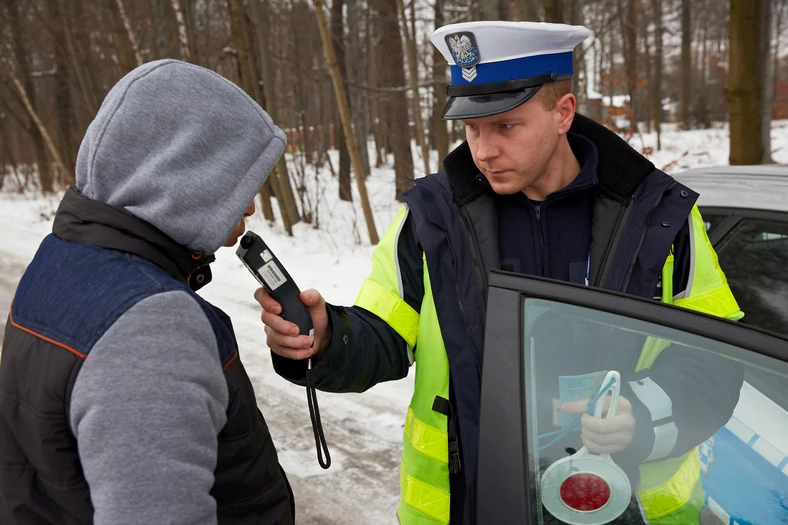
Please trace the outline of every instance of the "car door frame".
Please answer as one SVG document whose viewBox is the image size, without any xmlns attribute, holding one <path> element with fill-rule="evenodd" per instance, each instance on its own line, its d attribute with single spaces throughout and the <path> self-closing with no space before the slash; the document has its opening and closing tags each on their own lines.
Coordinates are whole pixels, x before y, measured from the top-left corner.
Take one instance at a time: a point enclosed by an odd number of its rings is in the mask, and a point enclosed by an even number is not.
<svg viewBox="0 0 788 525">
<path fill-rule="evenodd" d="M 493 271 L 490 277 L 481 393 L 477 490 L 477 522 L 482 523 L 508 523 L 533 524 L 533 506 L 537 504 L 536 487 L 529 486 L 529 473 L 534 466 L 530 465 L 527 447 L 525 394 L 526 385 L 523 348 L 525 299 L 535 298 L 589 308 L 647 322 L 740 347 L 761 355 L 788 362 L 788 337 L 650 300 L 580 285 L 504 272 Z M 517 330 L 500 329 L 516 325 Z M 521 468 L 511 468 L 512 463 Z"/>
<path fill-rule="evenodd" d="M 718 226 L 709 233 L 709 238 L 715 250 L 730 232 L 744 220 L 750 219 L 780 222 L 788 224 L 788 212 L 784 211 L 743 208 L 737 208 L 713 206 L 699 206 L 702 215 L 723 215 L 727 216 Z"/>
</svg>

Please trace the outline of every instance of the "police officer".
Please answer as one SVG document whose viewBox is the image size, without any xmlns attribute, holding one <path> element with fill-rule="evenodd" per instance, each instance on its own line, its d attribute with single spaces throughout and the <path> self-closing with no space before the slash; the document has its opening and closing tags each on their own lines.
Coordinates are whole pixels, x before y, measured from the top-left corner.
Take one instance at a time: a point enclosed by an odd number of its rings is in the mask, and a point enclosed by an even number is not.
<svg viewBox="0 0 788 525">
<path fill-rule="evenodd" d="M 474 524 L 483 336 L 489 270 L 500 269 L 588 285 L 654 299 L 729 319 L 742 317 L 707 238 L 694 192 L 660 171 L 613 132 L 576 113 L 576 98 L 572 95 L 573 49 L 590 35 L 585 27 L 519 22 L 471 22 L 436 29 L 431 39 L 451 66 L 451 82 L 443 118 L 464 122 L 467 140 L 445 158 L 444 171 L 418 180 L 405 197 L 406 203 L 374 251 L 372 270 L 353 307 L 329 306 L 315 289 L 303 292 L 302 300 L 310 309 L 315 327 L 314 342 L 280 317 L 281 307 L 262 289 L 256 292 L 277 372 L 294 383 L 303 384 L 307 357 L 313 357 L 313 376 L 318 389 L 334 392 L 361 392 L 382 381 L 402 378 L 416 362 L 415 391 L 406 418 L 398 516 L 401 524 Z M 640 359 L 645 370 L 636 385 L 624 391 L 617 416 L 604 421 L 583 417 L 584 444 L 594 453 L 625 452 L 642 467 L 637 488 L 644 513 L 652 523 L 696 523 L 703 501 L 696 447 L 727 421 L 738 398 L 737 375 L 706 377 L 702 368 L 678 368 L 668 349 L 645 348 Z M 567 412 L 582 413 L 586 405 L 582 401 L 562 408 Z M 694 399 L 676 411 L 672 400 Z"/>
</svg>

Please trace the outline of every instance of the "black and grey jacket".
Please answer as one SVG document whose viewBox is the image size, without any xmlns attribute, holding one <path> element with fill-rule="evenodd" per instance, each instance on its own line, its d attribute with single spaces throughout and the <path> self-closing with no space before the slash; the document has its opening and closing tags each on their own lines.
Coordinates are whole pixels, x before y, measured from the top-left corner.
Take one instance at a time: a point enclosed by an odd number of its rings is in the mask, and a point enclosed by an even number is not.
<svg viewBox="0 0 788 525">
<path fill-rule="evenodd" d="M 242 364 L 229 317 L 194 293 L 210 281 L 209 258 L 197 256 L 151 226 L 122 211 L 88 199 L 71 189 L 63 200 L 54 223 L 54 233 L 46 238 L 20 282 L 7 324 L 0 367 L 0 523 L 13 525 L 168 522 L 176 518 L 185 523 L 292 524 L 294 514 L 293 498 L 250 381 Z"/>
<path fill-rule="evenodd" d="M 293 522 L 292 496 L 239 353 L 228 317 L 194 293 L 209 280 L 206 263 L 232 232 L 285 149 L 285 135 L 246 93 L 214 72 L 185 62 L 166 60 L 147 63 L 126 75 L 110 91 L 81 143 L 76 168 L 76 189 L 67 191 L 56 216 L 52 235 L 45 238 L 18 286 L 7 325 L 0 366 L 0 521 L 3 525 L 172 523 L 289 524 Z"/>
</svg>

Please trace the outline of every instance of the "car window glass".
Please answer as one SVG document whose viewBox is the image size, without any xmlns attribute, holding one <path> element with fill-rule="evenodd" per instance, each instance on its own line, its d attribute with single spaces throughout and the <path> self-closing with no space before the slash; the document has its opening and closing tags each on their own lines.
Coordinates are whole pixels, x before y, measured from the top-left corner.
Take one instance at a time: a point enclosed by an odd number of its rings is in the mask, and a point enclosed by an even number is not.
<svg viewBox="0 0 788 525">
<path fill-rule="evenodd" d="M 755 523 L 763 525 L 785 524 L 788 513 L 788 412 L 768 396 L 775 384 L 788 391 L 788 364 L 723 343 L 654 324 L 586 308 L 539 299 L 526 298 L 524 308 L 524 399 L 530 485 L 536 488 L 536 506 L 532 510 L 534 523 L 614 524 L 642 524 L 644 512 L 651 523 Z M 607 391 L 618 390 L 617 418 L 592 417 L 597 400 L 602 417 L 612 397 Z M 768 378 L 766 389 L 761 378 Z"/>
<path fill-rule="evenodd" d="M 730 216 L 729 215 L 717 214 L 706 213 L 702 213 L 707 233 L 710 234 L 726 219 Z"/>
<path fill-rule="evenodd" d="M 746 219 L 741 222 L 728 234 L 717 248 L 720 265 L 726 275 L 732 290 L 745 316 L 741 322 L 779 333 L 788 333 L 788 223 L 764 220 Z"/>
</svg>

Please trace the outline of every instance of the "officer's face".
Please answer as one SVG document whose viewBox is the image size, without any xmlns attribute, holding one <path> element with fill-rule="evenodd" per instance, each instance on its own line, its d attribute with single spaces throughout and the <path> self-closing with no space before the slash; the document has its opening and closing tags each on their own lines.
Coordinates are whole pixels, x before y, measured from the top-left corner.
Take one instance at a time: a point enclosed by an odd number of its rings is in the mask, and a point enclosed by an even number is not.
<svg viewBox="0 0 788 525">
<path fill-rule="evenodd" d="M 466 138 L 476 165 L 489 182 L 497 194 L 513 194 L 525 191 L 539 184 L 546 174 L 550 175 L 557 163 L 556 152 L 560 140 L 565 134 L 571 124 L 571 116 L 567 119 L 566 107 L 560 102 L 552 111 L 545 108 L 539 93 L 526 103 L 510 111 L 488 117 L 463 120 L 466 127 Z"/>
</svg>

